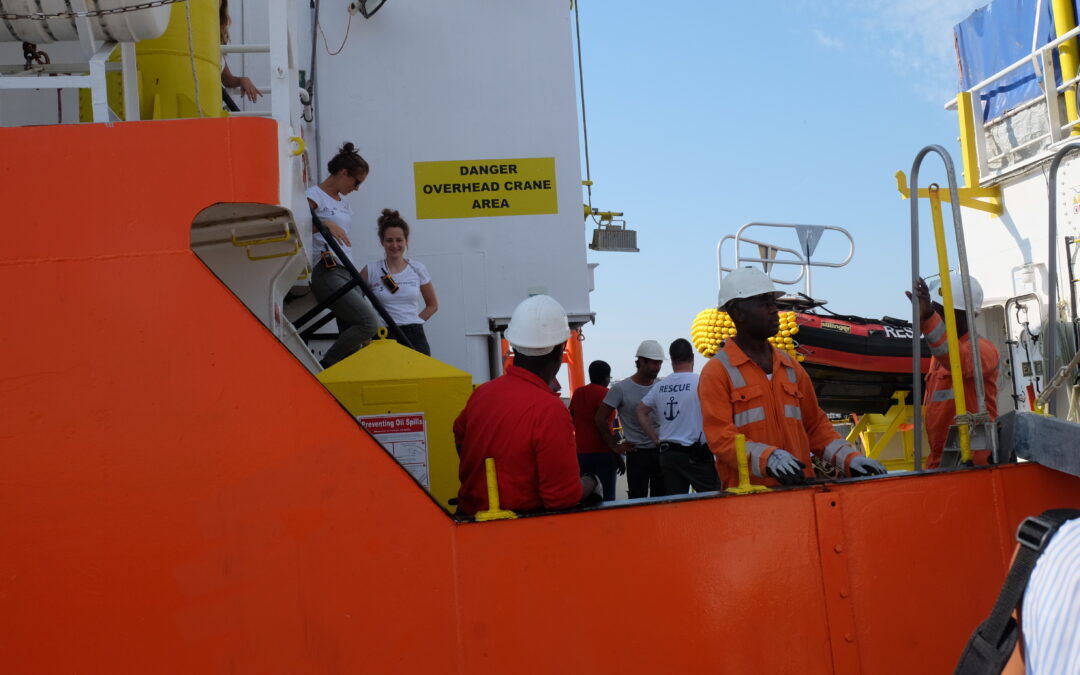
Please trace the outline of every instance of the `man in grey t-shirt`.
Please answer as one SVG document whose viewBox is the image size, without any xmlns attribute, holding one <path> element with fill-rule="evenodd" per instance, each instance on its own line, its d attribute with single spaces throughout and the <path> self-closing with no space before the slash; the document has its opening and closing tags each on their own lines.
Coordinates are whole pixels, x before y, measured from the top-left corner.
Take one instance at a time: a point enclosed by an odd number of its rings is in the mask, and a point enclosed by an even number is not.
<svg viewBox="0 0 1080 675">
<path fill-rule="evenodd" d="M 659 450 L 640 425 L 635 412 L 638 405 L 654 383 L 664 360 L 664 352 L 659 343 L 653 340 L 644 340 L 636 352 L 636 371 L 631 377 L 613 384 L 596 412 L 595 423 L 602 439 L 616 453 L 627 452 L 627 473 L 628 495 L 630 499 L 660 496 L 665 496 L 664 481 L 659 462 Z M 607 422 L 613 410 L 618 412 L 625 440 L 623 444 L 617 444 Z"/>
</svg>

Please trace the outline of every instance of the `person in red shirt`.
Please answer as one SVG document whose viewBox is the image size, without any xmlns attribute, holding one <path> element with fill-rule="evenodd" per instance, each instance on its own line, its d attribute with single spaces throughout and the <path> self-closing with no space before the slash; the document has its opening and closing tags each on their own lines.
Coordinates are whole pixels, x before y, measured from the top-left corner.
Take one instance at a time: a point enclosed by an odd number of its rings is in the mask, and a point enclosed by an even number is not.
<svg viewBox="0 0 1080 675">
<path fill-rule="evenodd" d="M 494 458 L 501 508 L 521 513 L 567 509 L 576 505 L 597 490 L 599 484 L 593 476 L 580 477 L 571 416 L 560 399 L 549 387 L 561 366 L 565 344 L 570 334 L 566 313 L 558 302 L 546 295 L 536 295 L 522 302 L 514 311 L 505 335 L 514 350 L 514 360 L 503 375 L 476 388 L 452 428 L 460 459 L 459 474 L 458 513 L 469 515 L 489 509 L 486 478 L 485 459 Z"/>
<path fill-rule="evenodd" d="M 919 279 L 917 291 L 920 308 L 920 327 L 932 353 L 930 369 L 927 375 L 923 402 L 926 413 L 926 430 L 930 453 L 926 463 L 926 469 L 939 468 L 949 429 L 953 425 L 956 414 L 954 393 L 943 306 L 931 300 L 931 292 L 925 281 Z M 968 412 L 974 412 L 978 408 L 975 384 L 974 361 L 960 274 L 952 274 L 950 278 L 956 324 L 965 403 Z M 984 393 L 984 410 L 988 412 L 991 421 L 997 417 L 997 380 L 1001 356 L 992 342 L 979 337 L 979 353 Z M 982 306 L 983 291 L 977 280 L 970 278 L 972 301 L 976 311 Z M 972 460 L 975 465 L 986 465 L 990 458 L 990 450 L 973 446 Z M 940 298 L 940 285 L 935 289 Z M 910 299 L 911 293 L 905 292 Z"/>
<path fill-rule="evenodd" d="M 570 401 L 569 409 L 574 425 L 579 467 L 582 475 L 594 474 L 598 477 L 603 488 L 604 501 L 615 500 L 616 476 L 625 473 L 625 463 L 622 456 L 612 451 L 600 436 L 594 418 L 599 407 L 608 391 L 608 385 L 611 380 L 611 366 L 600 359 L 589 364 L 590 383 L 575 390 Z M 606 420 L 609 426 L 614 416 L 613 411 Z"/>
</svg>

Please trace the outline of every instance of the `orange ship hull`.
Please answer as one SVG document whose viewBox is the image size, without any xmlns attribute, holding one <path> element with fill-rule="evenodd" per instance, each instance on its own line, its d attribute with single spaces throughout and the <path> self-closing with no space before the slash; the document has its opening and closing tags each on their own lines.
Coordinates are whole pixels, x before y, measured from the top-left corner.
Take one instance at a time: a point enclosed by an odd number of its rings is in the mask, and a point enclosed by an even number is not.
<svg viewBox="0 0 1080 675">
<path fill-rule="evenodd" d="M 702 497 L 484 524 L 455 524 L 190 251 L 189 232 L 194 215 L 214 202 L 276 202 L 277 181 L 272 121 L 245 119 L 1 129 L 8 222 L 0 262 L 9 319 L 2 334 L 0 517 L 0 655 L 4 672 L 513 673 L 655 673 L 707 668 L 718 672 L 879 673 L 942 672 L 951 669 L 970 631 L 992 604 L 1012 551 L 1012 532 L 1023 517 L 1047 508 L 1080 504 L 1080 480 L 1032 464 L 832 484 L 743 497 Z M 165 168 L 147 171 L 147 156 Z"/>
</svg>

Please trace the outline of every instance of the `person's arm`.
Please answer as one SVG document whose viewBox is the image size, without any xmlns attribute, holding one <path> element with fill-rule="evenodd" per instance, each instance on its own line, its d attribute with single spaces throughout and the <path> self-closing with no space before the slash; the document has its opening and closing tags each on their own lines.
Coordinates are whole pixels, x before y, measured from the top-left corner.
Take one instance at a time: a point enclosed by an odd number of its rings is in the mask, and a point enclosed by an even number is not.
<svg viewBox="0 0 1080 675">
<path fill-rule="evenodd" d="M 934 311 L 927 284 L 920 277 L 916 287 L 916 293 L 919 304 L 920 320 L 920 331 L 925 338 L 932 354 L 939 360 L 946 369 L 950 368 L 946 323 L 944 319 Z M 966 365 L 970 373 L 971 366 L 970 355 Z M 905 291 L 906 296 L 911 300 L 912 296 L 910 291 Z"/>
<path fill-rule="evenodd" d="M 368 266 L 364 265 L 360 270 L 360 275 L 362 279 L 366 282 L 368 281 L 368 274 L 367 270 Z"/>
<path fill-rule="evenodd" d="M 698 385 L 698 392 L 702 415 L 703 428 L 709 448 L 732 476 L 737 475 L 738 467 L 735 444 L 735 436 L 741 432 L 734 423 L 733 406 L 731 400 L 731 385 L 723 365 L 718 361 L 711 359 L 702 370 Z M 748 437 L 745 439 L 748 465 L 751 476 L 759 479 L 768 477 L 767 468 L 768 459 L 776 448 L 768 444 L 756 441 Z"/>
<path fill-rule="evenodd" d="M 238 77 L 232 74 L 227 63 L 225 65 L 221 74 L 222 85 L 227 88 L 239 88 L 242 96 L 254 103 L 261 95 L 251 79 L 247 77 Z"/>
<path fill-rule="evenodd" d="M 576 506 L 583 498 L 585 485 L 581 479 L 571 417 L 561 403 L 553 401 L 553 405 L 537 416 L 534 446 L 537 465 L 540 498 L 546 510 L 560 510 Z"/>
<path fill-rule="evenodd" d="M 433 284 L 430 281 L 420 286 L 420 290 L 422 298 L 425 304 L 424 309 L 420 311 L 419 316 L 421 320 L 426 321 L 438 311 L 438 303 Z"/>
<path fill-rule="evenodd" d="M 654 445 L 659 445 L 660 439 L 656 429 L 653 425 L 653 409 L 642 402 L 636 406 L 635 413 L 638 421 L 645 433 Z"/>
<path fill-rule="evenodd" d="M 807 435 L 811 451 L 840 470 L 844 475 L 849 475 L 849 467 L 854 458 L 862 455 L 835 430 L 824 411 L 819 406 L 811 380 L 804 370 L 796 366 L 797 389 L 799 393 L 800 411 L 804 429 Z"/>
<path fill-rule="evenodd" d="M 345 230 L 338 224 L 324 217 L 320 216 L 320 220 L 328 229 L 333 237 L 340 243 L 346 246 L 351 246 L 351 243 Z M 307 199 L 310 209 L 314 211 L 318 208 L 316 202 L 309 197 Z"/>
<path fill-rule="evenodd" d="M 657 403 L 657 384 L 653 385 L 635 408 L 634 413 L 639 424 L 647 436 L 654 445 L 658 446 L 660 442 L 657 428 L 654 423 L 653 411 Z"/>
<path fill-rule="evenodd" d="M 613 453 L 619 453 L 619 447 L 612 432 L 609 420 L 614 412 L 614 408 L 606 402 L 602 402 L 598 407 L 594 417 L 594 423 L 599 433 L 601 439 Z"/>
<path fill-rule="evenodd" d="M 456 449 L 459 456 L 460 457 L 462 447 L 465 435 L 466 422 L 465 421 L 465 410 L 463 409 L 456 418 L 452 427 Z"/>
</svg>

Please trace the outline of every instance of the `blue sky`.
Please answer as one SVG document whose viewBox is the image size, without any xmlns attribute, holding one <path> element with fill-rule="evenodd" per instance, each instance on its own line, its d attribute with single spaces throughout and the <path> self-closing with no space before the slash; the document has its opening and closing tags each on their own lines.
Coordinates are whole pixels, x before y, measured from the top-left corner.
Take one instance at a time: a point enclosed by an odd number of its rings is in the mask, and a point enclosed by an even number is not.
<svg viewBox="0 0 1080 675">
<path fill-rule="evenodd" d="M 618 379 L 632 374 L 634 350 L 641 339 L 657 339 L 665 346 L 677 337 L 688 337 L 693 317 L 716 301 L 715 243 L 749 221 L 837 225 L 851 231 L 857 245 L 853 262 L 843 269 L 816 269 L 812 289 L 834 312 L 870 316 L 911 316 L 903 291 L 908 285 L 910 258 L 909 203 L 900 199 L 893 176 L 898 169 L 908 172 L 915 155 L 925 144 L 942 144 L 960 164 L 956 116 L 941 106 L 956 93 L 957 76 L 952 27 L 984 2 L 951 0 L 881 1 L 639 3 L 616 0 L 579 0 L 594 207 L 625 212 L 629 227 L 637 230 L 640 253 L 589 253 L 589 261 L 599 263 L 591 303 L 598 322 L 585 328 L 585 360 L 605 359 Z M 848 244 L 827 234 L 815 255 L 820 259 L 842 259 Z M 925 162 L 922 182 L 945 181 L 939 160 Z M 923 251 L 921 267 L 926 275 L 936 271 L 931 249 Z M 776 230 L 776 243 L 797 248 L 795 235 Z M 924 208 L 923 240 L 929 237 L 929 216 Z"/>
</svg>

